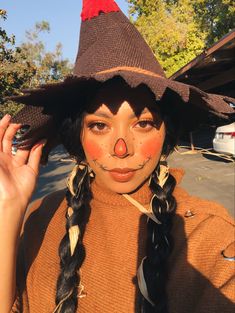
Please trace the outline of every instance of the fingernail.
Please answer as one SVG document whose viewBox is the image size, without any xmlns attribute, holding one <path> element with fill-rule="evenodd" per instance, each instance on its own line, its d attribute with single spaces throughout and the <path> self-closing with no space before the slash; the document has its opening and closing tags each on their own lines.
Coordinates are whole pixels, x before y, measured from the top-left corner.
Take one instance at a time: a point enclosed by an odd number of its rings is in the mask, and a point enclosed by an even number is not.
<svg viewBox="0 0 235 313">
<path fill-rule="evenodd" d="M 11 115 L 9 114 L 7 114 L 3 117 L 6 118 L 8 120 L 10 120 L 11 119 Z"/>
<path fill-rule="evenodd" d="M 33 148 L 33 150 L 35 150 L 40 147 L 44 147 L 46 144 L 47 140 L 45 139 L 42 140 L 36 144 Z"/>
<path fill-rule="evenodd" d="M 46 145 L 47 141 L 47 139 L 43 139 L 41 143 L 42 143 L 43 147 Z"/>
</svg>

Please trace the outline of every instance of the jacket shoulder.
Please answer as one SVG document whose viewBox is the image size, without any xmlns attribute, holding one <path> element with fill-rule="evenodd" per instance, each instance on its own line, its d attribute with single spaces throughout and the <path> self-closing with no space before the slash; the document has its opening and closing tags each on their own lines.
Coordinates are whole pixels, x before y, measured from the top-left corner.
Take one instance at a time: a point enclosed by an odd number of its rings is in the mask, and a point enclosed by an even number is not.
<svg viewBox="0 0 235 313">
<path fill-rule="evenodd" d="M 202 199 L 194 196 L 190 196 L 184 189 L 177 187 L 175 195 L 178 204 L 175 222 L 173 228 L 174 238 L 176 238 L 175 257 L 181 255 L 183 250 L 189 264 L 211 282 L 213 286 L 217 288 L 230 299 L 234 299 L 232 292 L 232 286 L 234 286 L 234 263 L 235 259 L 234 226 L 234 220 L 223 206 L 215 202 Z"/>
</svg>

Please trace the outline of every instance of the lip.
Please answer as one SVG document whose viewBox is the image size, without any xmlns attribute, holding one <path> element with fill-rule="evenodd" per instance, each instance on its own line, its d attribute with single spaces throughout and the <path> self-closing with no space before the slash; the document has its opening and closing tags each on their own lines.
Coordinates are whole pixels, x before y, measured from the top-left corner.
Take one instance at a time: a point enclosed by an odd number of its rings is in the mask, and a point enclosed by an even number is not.
<svg viewBox="0 0 235 313">
<path fill-rule="evenodd" d="M 132 168 L 114 168 L 109 171 L 111 172 L 115 172 L 123 174 L 130 172 L 136 171 Z"/>
<path fill-rule="evenodd" d="M 120 169 L 116 168 L 118 169 L 113 169 L 109 171 L 110 176 L 116 181 L 119 182 L 126 182 L 132 179 L 135 174 L 135 170 L 126 168 Z"/>
</svg>

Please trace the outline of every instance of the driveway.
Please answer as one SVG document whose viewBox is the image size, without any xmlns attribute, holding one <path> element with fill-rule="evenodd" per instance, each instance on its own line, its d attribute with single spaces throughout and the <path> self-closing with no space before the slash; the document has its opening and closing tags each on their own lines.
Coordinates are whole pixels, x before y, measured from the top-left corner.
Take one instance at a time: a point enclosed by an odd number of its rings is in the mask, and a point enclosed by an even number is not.
<svg viewBox="0 0 235 313">
<path fill-rule="evenodd" d="M 180 185 L 187 190 L 191 194 L 206 199 L 215 201 L 221 204 L 226 208 L 227 208 L 231 215 L 235 215 L 234 209 L 235 197 L 235 192 L 234 188 L 235 182 L 234 167 L 235 169 L 235 163 L 227 161 L 223 159 L 212 157 L 208 155 L 203 155 L 199 152 L 195 154 L 184 154 L 190 150 L 180 149 L 181 154 L 176 152 L 171 155 L 168 160 L 171 167 L 179 167 L 185 169 L 185 175 Z"/>
</svg>

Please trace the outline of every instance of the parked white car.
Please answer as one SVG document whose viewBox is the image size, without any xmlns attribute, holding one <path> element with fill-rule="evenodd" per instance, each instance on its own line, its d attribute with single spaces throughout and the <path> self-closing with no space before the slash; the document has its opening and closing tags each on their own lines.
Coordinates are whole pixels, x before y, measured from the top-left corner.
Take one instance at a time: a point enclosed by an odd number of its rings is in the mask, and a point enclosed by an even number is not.
<svg viewBox="0 0 235 313">
<path fill-rule="evenodd" d="M 216 130 L 215 136 L 213 140 L 213 149 L 218 152 L 228 154 L 234 155 L 232 156 L 235 157 L 235 122 L 224 126 L 218 127 Z"/>
</svg>

